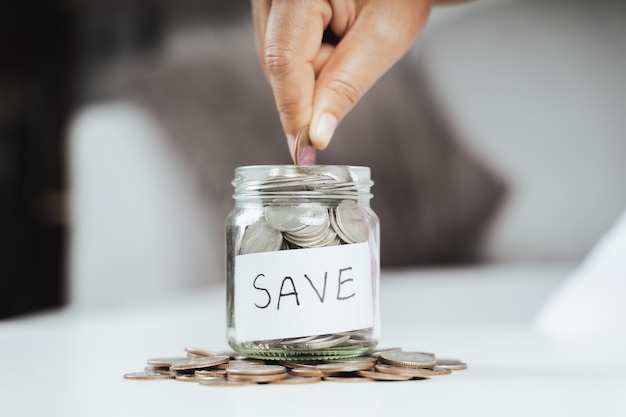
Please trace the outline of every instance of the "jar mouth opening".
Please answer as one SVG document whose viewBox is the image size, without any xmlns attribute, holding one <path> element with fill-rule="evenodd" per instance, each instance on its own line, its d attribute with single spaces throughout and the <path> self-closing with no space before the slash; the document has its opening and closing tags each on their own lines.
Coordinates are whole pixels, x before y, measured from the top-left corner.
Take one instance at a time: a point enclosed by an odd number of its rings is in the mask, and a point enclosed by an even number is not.
<svg viewBox="0 0 626 417">
<path fill-rule="evenodd" d="M 232 182 L 235 192 L 234 199 L 257 197 L 288 198 L 294 196 L 312 198 L 371 198 L 369 190 L 373 183 L 370 177 L 370 168 L 362 166 L 322 165 L 255 165 L 238 167 L 235 171 L 235 177 Z"/>
</svg>

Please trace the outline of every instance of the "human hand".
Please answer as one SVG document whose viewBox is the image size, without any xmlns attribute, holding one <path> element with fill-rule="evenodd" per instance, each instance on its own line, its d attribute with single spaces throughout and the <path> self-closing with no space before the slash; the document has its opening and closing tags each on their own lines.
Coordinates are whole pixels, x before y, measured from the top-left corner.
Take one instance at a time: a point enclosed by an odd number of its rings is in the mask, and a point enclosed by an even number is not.
<svg viewBox="0 0 626 417">
<path fill-rule="evenodd" d="M 291 155 L 294 156 L 294 143 L 297 132 L 305 125 L 310 125 L 309 135 L 312 144 L 319 149 L 326 148 L 338 124 L 346 114 L 375 82 L 382 75 L 404 55 L 423 27 L 430 11 L 431 0 L 251 0 L 256 34 L 257 49 L 263 70 L 272 87 L 282 126 L 286 134 Z M 325 42 L 329 29 L 335 42 Z"/>
</svg>

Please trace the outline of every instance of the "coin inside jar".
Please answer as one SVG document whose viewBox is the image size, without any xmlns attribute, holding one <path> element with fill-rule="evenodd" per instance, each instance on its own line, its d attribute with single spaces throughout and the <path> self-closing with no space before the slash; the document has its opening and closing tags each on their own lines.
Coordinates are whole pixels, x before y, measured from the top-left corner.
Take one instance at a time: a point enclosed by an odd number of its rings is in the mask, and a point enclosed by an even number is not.
<svg viewBox="0 0 626 417">
<path fill-rule="evenodd" d="M 249 226 L 245 231 L 241 244 L 240 252 L 243 254 L 278 251 L 281 247 L 283 242 L 283 237 L 281 232 L 269 225 L 266 221 L 261 219 Z"/>
</svg>

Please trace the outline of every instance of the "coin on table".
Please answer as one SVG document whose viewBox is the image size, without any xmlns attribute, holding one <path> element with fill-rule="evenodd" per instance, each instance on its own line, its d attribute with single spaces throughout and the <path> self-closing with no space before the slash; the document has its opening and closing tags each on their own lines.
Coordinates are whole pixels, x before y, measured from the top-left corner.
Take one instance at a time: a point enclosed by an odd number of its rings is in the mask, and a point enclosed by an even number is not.
<svg viewBox="0 0 626 417">
<path fill-rule="evenodd" d="M 405 375 L 379 372 L 375 371 L 363 370 L 356 373 L 360 376 L 368 378 L 379 381 L 404 381 L 412 379 L 412 376 L 408 375 Z"/>
<path fill-rule="evenodd" d="M 293 369 L 302 368 L 313 368 L 321 362 L 318 361 L 312 361 L 300 360 L 296 361 L 286 360 L 281 360 L 276 363 Z"/>
<path fill-rule="evenodd" d="M 399 347 L 393 347 L 389 348 L 380 348 L 372 351 L 367 354 L 372 357 L 377 359 L 382 352 L 393 352 L 401 351 L 403 350 Z"/>
<path fill-rule="evenodd" d="M 324 373 L 328 373 L 343 372 L 341 373 L 350 372 L 354 372 L 362 370 L 367 370 L 371 369 L 374 365 L 369 362 L 338 362 L 336 363 L 326 363 L 318 365 L 316 368 Z"/>
<path fill-rule="evenodd" d="M 175 377 L 173 374 L 162 372 L 144 371 L 142 372 L 138 372 L 128 373 L 123 376 L 125 379 L 136 380 L 157 380 L 174 379 Z"/>
<path fill-rule="evenodd" d="M 229 356 L 231 360 L 239 360 L 246 359 L 249 357 L 248 356 L 242 353 L 234 351 L 229 351 L 225 352 L 222 352 L 218 353 L 218 356 Z"/>
<path fill-rule="evenodd" d="M 227 374 L 227 379 L 235 381 L 251 381 L 257 383 L 267 383 L 279 380 L 288 378 L 290 376 L 286 373 L 278 373 L 274 374 L 260 374 L 256 375 L 250 374 Z"/>
<path fill-rule="evenodd" d="M 229 380 L 221 378 L 217 379 L 216 377 L 215 379 L 208 377 L 210 378 L 202 378 L 198 381 L 200 385 L 211 386 L 234 386 L 251 385 L 256 382 L 250 381 L 241 381 Z"/>
<path fill-rule="evenodd" d="M 365 377 L 351 377 L 331 376 L 324 376 L 323 379 L 324 381 L 335 382 L 347 382 L 351 383 L 360 382 L 370 382 L 374 381 L 373 379 Z"/>
<path fill-rule="evenodd" d="M 283 241 L 283 236 L 281 232 L 271 226 L 263 219 L 259 219 L 245 230 L 244 235 L 242 239 L 240 251 L 241 254 L 246 254 L 277 251 L 282 247 Z"/>
<path fill-rule="evenodd" d="M 310 377 L 300 376 L 288 375 L 288 378 L 278 379 L 274 381 L 270 381 L 271 384 L 285 384 L 289 385 L 304 384 L 308 384 L 321 382 L 322 378 L 320 377 Z"/>
<path fill-rule="evenodd" d="M 372 366 L 377 363 L 377 359 L 372 357 L 366 356 L 360 356 L 358 357 L 357 357 L 337 359 L 325 361 L 325 363 L 357 363 L 361 364 L 366 363 L 371 365 Z"/>
<path fill-rule="evenodd" d="M 218 356 L 219 354 L 215 352 L 199 348 L 191 347 L 187 347 L 186 346 L 185 351 L 189 354 L 206 357 L 207 356 Z"/>
<path fill-rule="evenodd" d="M 231 359 L 227 356 L 212 356 L 210 357 L 190 357 L 175 361 L 171 363 L 170 369 L 175 371 L 182 370 L 195 369 L 202 368 L 206 368 L 218 365 L 227 362 Z"/>
<path fill-rule="evenodd" d="M 322 371 L 318 369 L 312 368 L 306 368 L 302 367 L 304 368 L 294 368 L 290 370 L 290 373 L 295 376 L 308 377 L 321 377 L 324 375 Z"/>
<path fill-rule="evenodd" d="M 210 377 L 221 378 L 225 378 L 226 374 L 226 371 L 221 369 L 196 369 L 194 373 L 198 377 Z"/>
<path fill-rule="evenodd" d="M 425 378 L 429 378 L 435 376 L 447 375 L 452 373 L 452 371 L 448 369 L 438 368 L 417 368 L 398 366 L 382 364 L 377 364 L 375 367 L 376 371 L 381 372 L 390 373 L 408 376 Z"/>
<path fill-rule="evenodd" d="M 244 359 L 237 359 L 235 360 L 231 360 L 227 362 L 217 365 L 216 364 L 216 368 L 224 370 L 231 367 L 242 366 L 255 366 L 264 365 L 265 363 L 264 362 L 260 360 Z"/>
<path fill-rule="evenodd" d="M 227 368 L 226 372 L 228 376 L 233 375 L 263 375 L 280 374 L 286 372 L 286 368 L 281 365 L 253 365 L 251 366 L 235 366 Z"/>
<path fill-rule="evenodd" d="M 196 382 L 200 379 L 194 375 L 196 374 L 177 374 L 176 373 L 175 378 L 177 381 L 188 382 Z"/>
<path fill-rule="evenodd" d="M 159 367 L 164 368 L 169 368 L 173 362 L 174 362 L 187 359 L 187 357 L 160 357 L 156 358 L 151 358 L 147 360 L 147 364 L 151 366 Z"/>
<path fill-rule="evenodd" d="M 309 134 L 309 126 L 303 126 L 298 133 L 295 140 L 294 155 L 294 161 L 296 165 L 314 165 L 316 161 L 316 149 L 312 145 L 310 141 Z"/>
<path fill-rule="evenodd" d="M 164 372 L 169 373 L 169 366 L 158 366 L 148 365 L 144 367 L 144 371 L 157 372 Z"/>
<path fill-rule="evenodd" d="M 462 370 L 467 369 L 467 364 L 457 359 L 441 358 L 436 359 L 436 367 L 439 368 L 449 369 L 453 371 Z"/>
<path fill-rule="evenodd" d="M 412 368 L 430 368 L 436 365 L 436 359 L 430 355 L 419 352 L 390 351 L 380 353 L 378 360 L 389 365 Z"/>
</svg>

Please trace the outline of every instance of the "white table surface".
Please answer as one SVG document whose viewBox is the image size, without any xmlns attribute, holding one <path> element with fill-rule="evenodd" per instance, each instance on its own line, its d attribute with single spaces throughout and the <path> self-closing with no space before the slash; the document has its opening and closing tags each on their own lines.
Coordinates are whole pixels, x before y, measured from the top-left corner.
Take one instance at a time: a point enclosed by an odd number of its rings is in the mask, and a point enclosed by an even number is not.
<svg viewBox="0 0 626 417">
<path fill-rule="evenodd" d="M 188 415 L 249 416 L 278 415 L 311 416 L 330 415 L 387 416 L 396 414 L 450 416 L 626 416 L 626 402 L 619 399 L 626 393 L 626 360 L 608 346 L 551 339 L 534 331 L 529 324 L 545 297 L 556 289 L 571 269 L 571 265 L 506 265 L 482 267 L 383 272 L 381 289 L 382 333 L 380 347 L 398 346 L 408 350 L 432 351 L 441 357 L 461 358 L 469 364 L 469 369 L 429 380 L 401 382 L 337 383 L 329 382 L 299 386 L 261 385 L 234 387 L 210 387 L 175 381 L 129 381 L 122 378 L 124 373 L 142 370 L 147 357 L 183 355 L 186 345 L 215 350 L 230 350 L 225 341 L 225 299 L 223 286 L 208 287 L 158 300 L 137 300 L 137 305 L 92 311 L 70 309 L 0 322 L 0 351 L 4 362 L 0 371 L 0 416 L 155 416 Z"/>
</svg>

